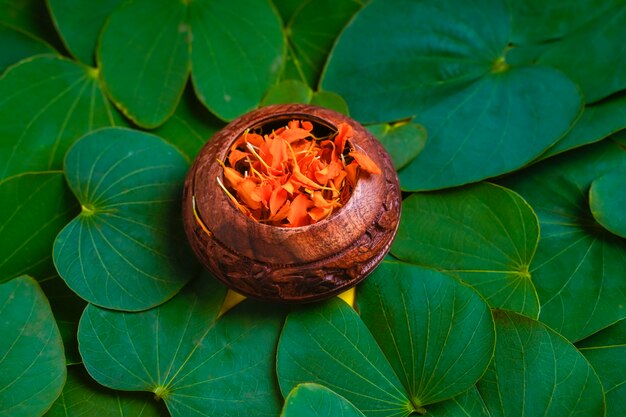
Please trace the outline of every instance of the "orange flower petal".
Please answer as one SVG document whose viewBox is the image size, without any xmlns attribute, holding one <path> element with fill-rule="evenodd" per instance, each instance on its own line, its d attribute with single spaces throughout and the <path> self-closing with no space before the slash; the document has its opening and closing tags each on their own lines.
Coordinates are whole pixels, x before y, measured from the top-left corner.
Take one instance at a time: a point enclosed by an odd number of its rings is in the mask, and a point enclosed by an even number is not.
<svg viewBox="0 0 626 417">
<path fill-rule="evenodd" d="M 244 179 L 244 178 L 239 172 L 232 168 L 228 167 L 224 167 L 224 177 L 228 183 L 231 187 L 236 188 Z"/>
<path fill-rule="evenodd" d="M 297 227 L 305 225 L 310 224 L 310 218 L 307 211 L 313 204 L 305 194 L 299 194 L 291 203 L 287 217 L 290 226 Z"/>
<path fill-rule="evenodd" d="M 327 208 L 315 207 L 311 209 L 310 209 L 308 213 L 308 214 L 314 222 L 318 222 L 318 221 L 322 220 L 330 215 L 332 211 L 332 207 Z"/>
<path fill-rule="evenodd" d="M 340 123 L 338 126 L 338 131 L 334 141 L 335 145 L 336 152 L 339 154 L 343 153 L 347 140 L 353 136 L 353 131 L 352 126 L 346 123 Z"/>
<path fill-rule="evenodd" d="M 359 166 L 367 172 L 375 175 L 382 174 L 380 169 L 373 160 L 366 155 L 360 152 L 356 151 L 349 152 L 349 156 L 353 157 L 356 162 L 357 162 Z"/>
<path fill-rule="evenodd" d="M 262 204 L 255 191 L 256 191 L 257 185 L 250 178 L 246 178 L 236 187 L 237 195 L 248 208 L 252 210 L 257 210 L 261 208 Z"/>
</svg>

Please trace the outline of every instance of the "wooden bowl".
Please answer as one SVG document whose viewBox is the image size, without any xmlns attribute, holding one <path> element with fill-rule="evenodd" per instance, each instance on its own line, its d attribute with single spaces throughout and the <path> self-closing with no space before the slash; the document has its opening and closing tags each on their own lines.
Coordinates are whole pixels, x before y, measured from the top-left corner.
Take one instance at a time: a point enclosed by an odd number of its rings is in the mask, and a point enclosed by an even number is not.
<svg viewBox="0 0 626 417">
<path fill-rule="evenodd" d="M 200 152 L 186 178 L 183 199 L 183 220 L 188 239 L 200 262 L 230 288 L 244 295 L 267 301 L 289 303 L 309 302 L 330 297 L 359 283 L 375 268 L 388 252 L 398 227 L 401 205 L 401 195 L 397 175 L 389 156 L 376 138 L 357 122 L 338 112 L 310 105 L 290 104 L 269 106 L 251 112 L 235 120 L 213 136 Z M 222 177 L 222 168 L 217 161 L 225 160 L 230 146 L 246 129 L 288 121 L 293 119 L 308 120 L 336 131 L 338 123 L 347 122 L 354 128 L 353 146 L 368 155 L 382 170 L 382 174 L 361 176 L 346 204 L 329 217 L 311 225 L 291 228 L 261 224 L 247 217 L 236 207 L 219 186 L 216 177 Z"/>
</svg>

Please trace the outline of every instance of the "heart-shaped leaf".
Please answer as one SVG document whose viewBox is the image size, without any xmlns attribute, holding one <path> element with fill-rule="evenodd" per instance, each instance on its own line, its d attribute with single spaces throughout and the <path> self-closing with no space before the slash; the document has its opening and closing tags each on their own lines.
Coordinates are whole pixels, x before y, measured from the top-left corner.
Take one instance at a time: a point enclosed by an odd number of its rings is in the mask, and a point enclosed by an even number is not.
<svg viewBox="0 0 626 417">
<path fill-rule="evenodd" d="M 331 390 L 321 385 L 312 383 L 304 383 L 296 386 L 287 396 L 281 417 L 322 417 L 326 416 L 347 417 L 364 417 L 364 414 L 357 409 L 348 401 Z"/>
<path fill-rule="evenodd" d="M 505 311 L 495 311 L 494 316 L 496 324 L 497 340 L 494 358 L 478 386 L 481 395 L 492 416 L 524 417 L 539 416 L 549 417 L 604 416 L 604 405 L 602 387 L 592 368 L 577 349 L 561 336 L 537 321 Z"/>
<path fill-rule="evenodd" d="M 365 122 L 380 122 L 416 116 L 415 121 L 425 126 L 430 138 L 421 154 L 399 173 L 402 186 L 408 190 L 436 189 L 469 183 L 511 171 L 527 164 L 558 140 L 569 128 L 581 110 L 581 99 L 575 84 L 561 73 L 549 67 L 511 65 L 505 61 L 511 34 L 509 14 L 504 0 L 476 1 L 458 0 L 441 2 L 436 0 L 391 2 L 374 0 L 361 10 L 340 37 L 332 53 L 322 81 L 323 88 L 340 93 L 347 101 L 353 115 Z M 550 114 L 550 118 L 539 117 L 543 114 Z"/>
<path fill-rule="evenodd" d="M 539 303 L 529 269 L 539 238 L 539 228 L 537 218 L 528 204 L 516 193 L 492 184 L 482 183 L 470 187 L 429 193 L 415 193 L 403 202 L 401 221 L 392 250 L 393 255 L 405 261 L 449 272 L 472 285 L 487 301 L 492 307 L 508 309 L 535 318 L 539 312 Z"/>
<path fill-rule="evenodd" d="M 157 308 L 138 313 L 115 312 L 90 305 L 86 309 L 79 327 L 80 350 L 87 370 L 99 383 L 115 389 L 153 392 L 164 401 L 173 416 L 204 415 L 243 415 L 276 416 L 281 407 L 274 380 L 274 354 L 283 316 L 276 307 L 245 302 L 218 319 L 218 313 L 226 290 L 208 277 L 195 285 L 189 286 L 175 297 Z"/>
<path fill-rule="evenodd" d="M 438 272 L 396 262 L 384 262 L 359 289 L 358 307 L 364 322 L 372 333 L 411 396 L 413 403 L 419 407 L 451 398 L 465 391 L 476 383 L 487 367 L 493 354 L 495 339 L 492 317 L 487 304 L 471 287 L 460 285 L 455 279 Z"/>
<path fill-rule="evenodd" d="M 138 125 L 149 128 L 158 126 L 173 114 L 191 68 L 194 86 L 200 100 L 215 114 L 223 119 L 231 119 L 257 106 L 267 89 L 276 80 L 283 61 L 284 40 L 278 16 L 267 1 L 250 2 L 243 0 L 232 1 L 227 5 L 209 0 L 185 1 L 155 0 L 138 0 L 125 4 L 112 13 L 103 31 L 98 51 L 98 61 L 107 90 L 120 109 Z"/>
<path fill-rule="evenodd" d="M 86 2 L 78 0 L 46 0 L 53 21 L 69 52 L 80 61 L 88 65 L 93 65 L 95 60 L 95 50 L 99 35 L 107 17 L 121 4 L 123 0 L 100 0 L 93 2 Z"/>
<path fill-rule="evenodd" d="M 427 134 L 423 126 L 412 123 L 390 124 L 384 123 L 382 124 L 370 125 L 366 127 L 383 145 L 393 161 L 396 170 L 400 170 L 413 160 L 425 146 Z"/>
<path fill-rule="evenodd" d="M 147 394 L 133 393 L 110 390 L 95 383 L 81 365 L 68 366 L 67 379 L 60 396 L 44 417 L 90 416 L 107 417 L 147 417 L 168 416 L 167 412 L 160 410 Z"/>
<path fill-rule="evenodd" d="M 0 44 L 3 45 L 3 51 L 0 57 L 0 75 L 7 68 L 25 58 L 36 55 L 49 53 L 54 55 L 56 52 L 52 47 L 41 40 L 36 38 L 28 33 L 13 29 L 0 23 Z"/>
<path fill-rule="evenodd" d="M 65 170 L 68 183 L 82 206 L 82 212 L 62 230 L 54 243 L 54 262 L 60 275 L 72 290 L 91 303 L 108 308 L 127 310 L 142 310 L 158 305 L 173 296 L 194 274 L 196 265 L 187 249 L 180 219 L 180 200 L 182 184 L 188 166 L 183 157 L 170 145 L 150 134 L 119 128 L 101 129 L 84 137 L 71 148 L 65 160 Z"/>
<path fill-rule="evenodd" d="M 50 56 L 41 56 L 24 61 L 5 72 L 0 81 L 0 158 L 3 162 L 0 166 L 0 179 L 28 171 L 43 171 L 62 168 L 62 162 L 66 151 L 75 140 L 89 131 L 102 127 L 120 124 L 119 118 L 101 90 L 97 77 L 97 72 L 90 68 L 61 58 Z"/>
<path fill-rule="evenodd" d="M 347 104 L 343 98 L 338 94 L 333 92 L 320 90 L 321 91 L 314 92 L 310 102 L 310 104 L 331 109 L 343 114 L 349 115 L 349 109 Z"/>
<path fill-rule="evenodd" d="M 590 212 L 587 191 L 594 180 L 615 169 L 626 168 L 626 153 L 617 145 L 608 141 L 582 148 L 545 161 L 518 173 L 502 182 L 523 196 L 533 208 L 539 218 L 541 237 L 530 271 L 541 303 L 540 319 L 558 332 L 573 341 L 582 339 L 626 316 L 626 306 L 624 302 L 626 283 L 623 279 L 623 272 L 626 268 L 626 243 L 597 224 Z"/>
<path fill-rule="evenodd" d="M 0 345 L 0 417 L 30 417 L 41 414 L 46 411 L 59 395 L 66 378 L 65 360 L 61 338 L 49 305 L 43 293 L 35 281 L 30 277 L 22 276 L 0 285 Z"/>
<path fill-rule="evenodd" d="M 69 222 L 79 209 L 66 183 L 62 172 L 42 172 L 40 173 L 26 173 L 0 181 L 0 253 L 0 283 L 23 274 L 28 274 L 39 280 L 45 280 L 56 276 L 51 250 L 56 236 L 63 227 Z"/>
<path fill-rule="evenodd" d="M 606 417 L 621 417 L 626 409 L 626 377 L 623 370 L 626 369 L 626 344 L 622 345 L 606 346 L 591 348 L 584 348 L 580 350 L 585 357 L 593 367 L 603 385 L 606 402 Z"/>
<path fill-rule="evenodd" d="M 596 221 L 609 231 L 626 239 L 626 216 L 624 216 L 624 208 L 626 205 L 626 188 L 624 185 L 626 182 L 626 169 L 623 170 L 613 171 L 593 181 L 589 191 L 589 199 L 591 212 Z"/>
<path fill-rule="evenodd" d="M 312 98 L 313 92 L 309 86 L 301 81 L 293 80 L 286 80 L 270 88 L 260 104 L 263 106 L 274 104 L 293 103 L 304 103 L 308 104 Z"/>
</svg>

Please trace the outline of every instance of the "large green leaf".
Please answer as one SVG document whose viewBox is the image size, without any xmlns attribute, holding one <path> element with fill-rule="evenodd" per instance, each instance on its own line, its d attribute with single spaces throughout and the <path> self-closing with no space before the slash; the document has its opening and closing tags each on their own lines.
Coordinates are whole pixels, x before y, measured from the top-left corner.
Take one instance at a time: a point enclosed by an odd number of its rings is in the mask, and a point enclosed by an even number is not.
<svg viewBox="0 0 626 417">
<path fill-rule="evenodd" d="M 49 45 L 33 36 L 25 32 L 11 28 L 0 23 L 0 43 L 4 49 L 0 57 L 0 75 L 7 68 L 25 58 L 36 55 L 48 53 L 55 54 L 55 50 Z"/>
<path fill-rule="evenodd" d="M 310 383 L 304 383 L 293 388 L 285 400 L 285 404 L 280 417 L 322 417 L 326 416 L 343 417 L 364 417 L 364 414 L 357 409 L 348 401 L 331 390 L 321 385 Z"/>
<path fill-rule="evenodd" d="M 606 12 L 560 41 L 553 44 L 543 53 L 539 60 L 541 64 L 552 66 L 562 71 L 573 79 L 581 88 L 588 103 L 594 102 L 626 88 L 626 73 L 622 70 L 626 59 L 626 45 L 623 41 L 623 29 L 626 25 L 626 6 L 623 1 L 612 8 L 606 7 Z"/>
<path fill-rule="evenodd" d="M 263 98 L 261 105 L 264 106 L 273 104 L 294 103 L 303 103 L 307 104 L 311 101 L 313 93 L 312 89 L 306 84 L 300 81 L 294 80 L 285 80 L 271 87 Z"/>
<path fill-rule="evenodd" d="M 280 388 L 285 397 L 298 384 L 309 382 L 317 383 L 328 387 L 349 401 L 367 416 L 407 416 L 416 409 L 409 399 L 410 395 L 404 387 L 373 337 L 356 312 L 340 299 L 335 298 L 323 304 L 306 307 L 290 312 L 281 335 L 277 357 L 277 370 Z"/>
<path fill-rule="evenodd" d="M 426 127 L 430 137 L 422 153 L 399 173 L 402 187 L 413 190 L 436 189 L 473 182 L 514 170 L 528 163 L 557 141 L 569 128 L 581 110 L 581 99 L 576 85 L 561 73 L 549 67 L 509 65 L 506 60 L 511 30 L 508 13 L 504 0 L 474 1 L 456 0 L 443 2 L 435 0 L 416 1 L 406 0 L 393 2 L 374 0 L 361 10 L 342 35 L 332 53 L 322 81 L 323 88 L 340 93 L 347 101 L 354 116 L 364 122 L 380 122 L 416 116 L 415 121 Z"/>
<path fill-rule="evenodd" d="M 39 280 L 43 280 L 53 277 L 56 273 L 52 260 L 52 248 L 56 235 L 79 210 L 78 206 L 65 182 L 62 172 L 23 173 L 0 182 L 0 252 L 0 283 L 23 274 L 28 274 Z"/>
<path fill-rule="evenodd" d="M 626 345 L 615 345 L 581 349 L 581 352 L 592 365 L 601 381 L 604 389 L 606 401 L 606 417 L 622 417 L 626 406 L 626 375 L 623 373 L 626 368 Z"/>
<path fill-rule="evenodd" d="M 497 339 L 495 356 L 484 377 L 478 384 L 478 388 L 491 416 L 524 417 L 543 417 L 604 416 L 604 405 L 602 387 L 592 368 L 582 355 L 564 338 L 539 322 L 505 311 L 495 311 L 494 315 L 496 324 Z"/>
<path fill-rule="evenodd" d="M 81 365 L 68 366 L 67 380 L 60 396 L 44 417 L 98 416 L 96 417 L 145 417 L 168 416 L 167 412 L 160 410 L 147 394 L 131 393 L 110 390 L 99 385 L 93 381 Z"/>
<path fill-rule="evenodd" d="M 626 345 L 626 318 L 619 321 L 580 341 L 576 343 L 576 346 L 580 348 L 617 345 Z"/>
<path fill-rule="evenodd" d="M 65 361 L 62 342 L 49 305 L 43 293 L 35 281 L 30 277 L 22 276 L 0 285 L 0 345 L 0 417 L 30 417 L 41 414 L 46 411 L 59 395 L 65 381 L 66 375 Z"/>
<path fill-rule="evenodd" d="M 85 311 L 79 327 L 80 350 L 87 370 L 100 384 L 117 389 L 153 392 L 164 401 L 173 416 L 217 415 L 231 415 L 277 416 L 281 408 L 274 375 L 274 354 L 282 321 L 282 313 L 274 306 L 245 302 L 218 319 L 217 315 L 226 292 L 224 288 L 208 276 L 202 281 L 188 287 L 173 299 L 154 309 L 138 313 L 115 312 L 90 305 Z"/>
<path fill-rule="evenodd" d="M 451 398 L 466 391 L 476 383 L 486 369 L 492 357 L 495 343 L 494 325 L 488 305 L 473 289 L 442 273 L 396 262 L 384 262 L 359 289 L 358 306 L 363 320 L 374 336 L 398 376 L 410 394 L 413 404 L 420 407 Z"/>
<path fill-rule="evenodd" d="M 181 188 L 188 165 L 180 153 L 158 137 L 146 133 L 120 128 L 101 129 L 84 137 L 71 148 L 65 159 L 65 171 L 68 183 L 82 206 L 82 212 L 62 230 L 54 243 L 54 261 L 60 276 L 65 280 L 69 287 L 87 301 L 108 308 L 128 310 L 141 310 L 160 304 L 174 295 L 194 274 L 196 265 L 189 253 L 183 233 L 180 215 Z"/>
<path fill-rule="evenodd" d="M 508 309 L 535 318 L 539 312 L 539 303 L 529 269 L 539 238 L 539 230 L 537 218 L 528 204 L 516 193 L 492 184 L 482 183 L 470 187 L 429 193 L 415 193 L 403 202 L 401 221 L 392 250 L 393 255 L 405 261 L 449 272 L 474 286 L 492 307 Z"/>
<path fill-rule="evenodd" d="M 42 171 L 62 168 L 62 162 L 66 151 L 75 140 L 86 133 L 97 128 L 119 124 L 119 120 L 100 88 L 96 72 L 90 68 L 61 58 L 49 56 L 42 56 L 24 61 L 6 71 L 0 80 L 0 158 L 0 179 L 28 171 Z"/>
<path fill-rule="evenodd" d="M 267 1 L 250 2 L 243 0 L 232 1 L 227 5 L 219 1 L 201 0 L 194 1 L 148 0 L 135 0 L 122 6 L 112 13 L 103 31 L 97 55 L 107 89 L 119 108 L 138 125 L 145 127 L 157 127 L 173 114 L 191 68 L 194 86 L 200 100 L 214 113 L 223 119 L 231 119 L 257 106 L 266 90 L 277 78 L 283 59 L 284 40 L 277 14 Z"/>
<path fill-rule="evenodd" d="M 101 0 L 90 2 L 79 0 L 47 0 L 48 7 L 53 21 L 65 45 L 71 54 L 86 65 L 94 65 L 96 46 L 100 32 L 106 19 L 123 0 Z"/>
<path fill-rule="evenodd" d="M 626 154 L 614 143 L 607 141 L 569 152 L 531 167 L 505 180 L 504 184 L 519 192 L 530 204 L 538 216 L 541 229 L 541 238 L 530 270 L 541 302 L 541 320 L 572 341 L 580 340 L 626 316 L 626 283 L 623 278 L 623 273 L 626 268 L 626 242 L 602 228 L 591 215 L 588 199 L 588 190 L 593 181 L 614 169 L 626 167 Z"/>
<path fill-rule="evenodd" d="M 0 22 L 6 25 L 23 31 L 31 34 L 39 38 L 47 40 L 56 46 L 61 45 L 58 39 L 46 7 L 45 1 L 41 0 L 0 0 Z"/>
<path fill-rule="evenodd" d="M 401 169 L 411 162 L 421 151 L 424 147 L 426 142 L 427 133 L 423 126 L 413 123 L 408 123 L 392 124 L 384 123 L 382 124 L 370 125 L 366 127 L 383 145 L 390 156 L 397 171 Z"/>
<path fill-rule="evenodd" d="M 626 180 L 626 169 L 616 171 L 612 171 L 605 175 L 593 181 L 589 191 L 589 201 L 592 215 L 598 223 L 611 232 L 626 239 L 626 216 L 624 216 L 624 208 L 626 205 L 626 188 L 624 184 Z"/>
<path fill-rule="evenodd" d="M 427 416 L 436 417 L 492 417 L 492 416 L 487 409 L 476 387 L 472 387 L 471 389 L 460 395 L 446 401 L 435 404 L 428 408 Z"/>
</svg>

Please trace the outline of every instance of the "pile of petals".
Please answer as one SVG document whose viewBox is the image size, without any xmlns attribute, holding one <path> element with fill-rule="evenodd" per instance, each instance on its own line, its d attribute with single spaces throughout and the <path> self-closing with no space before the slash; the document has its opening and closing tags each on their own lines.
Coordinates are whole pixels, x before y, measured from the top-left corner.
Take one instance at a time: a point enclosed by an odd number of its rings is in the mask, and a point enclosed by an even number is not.
<svg viewBox="0 0 626 417">
<path fill-rule="evenodd" d="M 327 137 L 317 138 L 313 135 L 313 124 L 308 121 L 291 120 L 287 125 L 264 135 L 247 131 L 232 144 L 225 161 L 219 161 L 223 168 L 224 183 L 218 176 L 218 183 L 238 208 L 256 221 L 276 226 L 295 227 L 312 224 L 326 218 L 347 202 L 356 184 L 359 175 L 380 174 L 380 168 L 366 155 L 351 148 L 350 140 L 353 135 L 353 128 L 347 123 L 339 123 L 337 131 Z"/>
</svg>

